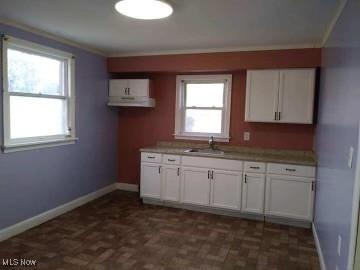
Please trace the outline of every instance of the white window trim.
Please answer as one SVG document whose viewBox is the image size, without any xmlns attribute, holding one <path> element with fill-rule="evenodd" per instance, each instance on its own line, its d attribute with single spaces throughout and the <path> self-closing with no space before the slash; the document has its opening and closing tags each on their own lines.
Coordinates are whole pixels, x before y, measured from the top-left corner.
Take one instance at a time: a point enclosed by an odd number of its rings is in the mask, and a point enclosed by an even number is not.
<svg viewBox="0 0 360 270">
<path fill-rule="evenodd" d="M 3 144 L 2 148 L 3 152 L 11 152 L 35 149 L 75 143 L 78 138 L 74 135 L 76 134 L 75 123 L 75 58 L 72 54 L 52 48 L 6 35 L 2 37 L 2 54 L 3 86 Z M 31 52 L 48 57 L 62 60 L 67 62 L 67 73 L 65 74 L 68 78 L 67 92 L 65 96 L 49 95 L 42 94 L 20 93 L 21 94 L 15 92 L 9 93 L 8 88 L 8 80 L 7 51 L 8 48 L 17 48 L 22 50 Z M 68 122 L 70 130 L 69 135 L 59 135 L 39 137 L 35 137 L 12 140 L 10 138 L 10 114 L 9 105 L 10 95 L 20 95 L 22 96 L 67 99 L 68 101 Z"/>
<path fill-rule="evenodd" d="M 178 75 L 176 81 L 176 100 L 175 123 L 175 131 L 174 135 L 175 139 L 192 140 L 196 140 L 203 141 L 208 140 L 210 136 L 213 136 L 216 141 L 223 142 L 229 142 L 230 122 L 231 100 L 232 76 L 231 74 L 219 74 L 217 75 Z M 224 112 L 222 116 L 222 134 L 202 133 L 188 133 L 184 132 L 184 127 L 185 99 L 184 82 L 190 82 L 188 81 L 201 82 L 217 82 L 221 81 L 225 82 L 224 91 Z"/>
</svg>

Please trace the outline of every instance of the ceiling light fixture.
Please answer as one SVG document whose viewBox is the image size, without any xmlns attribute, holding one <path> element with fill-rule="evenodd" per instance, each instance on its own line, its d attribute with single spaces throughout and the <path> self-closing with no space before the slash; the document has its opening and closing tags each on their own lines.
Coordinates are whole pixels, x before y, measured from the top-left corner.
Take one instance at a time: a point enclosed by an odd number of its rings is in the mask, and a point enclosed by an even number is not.
<svg viewBox="0 0 360 270">
<path fill-rule="evenodd" d="M 167 2 L 163 0 L 121 0 L 115 4 L 115 9 L 120 13 L 126 16 L 138 19 L 147 20 L 159 19 L 167 17 L 172 14 L 173 10 L 172 6 Z"/>
</svg>

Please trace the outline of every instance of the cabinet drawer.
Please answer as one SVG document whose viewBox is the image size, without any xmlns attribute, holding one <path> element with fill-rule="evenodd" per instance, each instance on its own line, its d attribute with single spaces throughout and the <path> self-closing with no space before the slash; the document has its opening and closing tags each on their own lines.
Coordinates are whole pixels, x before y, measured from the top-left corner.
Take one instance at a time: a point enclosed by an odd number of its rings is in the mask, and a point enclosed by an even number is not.
<svg viewBox="0 0 360 270">
<path fill-rule="evenodd" d="M 158 153 L 152 153 L 142 152 L 141 155 L 141 161 L 148 162 L 161 163 L 162 160 L 161 159 L 162 155 Z"/>
<path fill-rule="evenodd" d="M 200 167 L 207 168 L 224 170 L 241 171 L 243 170 L 243 162 L 238 160 L 231 160 L 215 158 L 192 157 L 187 156 L 183 156 L 182 159 L 182 164 L 183 166 L 196 167 Z"/>
<path fill-rule="evenodd" d="M 181 156 L 173 155 L 164 155 L 163 158 L 163 162 L 166 164 L 170 164 L 179 165 L 181 160 Z"/>
<path fill-rule="evenodd" d="M 315 177 L 315 167 L 309 166 L 305 166 L 286 164 L 281 164 L 269 163 L 268 166 L 267 170 L 268 174 L 276 174 L 287 175 L 296 176 L 311 177 L 311 178 Z"/>
<path fill-rule="evenodd" d="M 265 163 L 255 162 L 244 162 L 244 171 L 247 172 L 261 173 L 265 173 L 266 169 L 266 165 Z"/>
</svg>

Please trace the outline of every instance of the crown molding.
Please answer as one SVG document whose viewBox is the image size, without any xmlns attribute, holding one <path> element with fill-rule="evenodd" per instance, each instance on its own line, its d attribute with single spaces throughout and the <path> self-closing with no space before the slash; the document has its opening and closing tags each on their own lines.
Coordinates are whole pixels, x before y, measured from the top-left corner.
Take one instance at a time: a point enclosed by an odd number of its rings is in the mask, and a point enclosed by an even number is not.
<svg viewBox="0 0 360 270">
<path fill-rule="evenodd" d="M 108 55 L 104 52 L 76 42 L 53 34 L 46 31 L 41 30 L 13 20 L 1 17 L 0 18 L 0 23 L 14 27 L 40 36 L 45 37 L 58 42 L 89 52 L 102 56 L 106 56 Z"/>
<path fill-rule="evenodd" d="M 332 19 L 329 23 L 327 27 L 326 31 L 320 44 L 320 47 L 325 47 L 326 44 L 341 14 L 347 2 L 347 0 L 340 0 L 338 7 L 336 10 Z"/>
<path fill-rule="evenodd" d="M 145 52 L 123 53 L 114 53 L 109 55 L 108 57 L 124 57 L 145 56 L 168 55 L 194 54 L 205 53 L 212 53 L 231 52 L 254 51 L 280 50 L 299 49 L 320 48 L 320 46 L 315 44 L 298 44 L 294 45 L 282 45 L 260 46 L 254 46 L 232 47 L 199 49 L 177 50 L 169 50 L 157 51 Z"/>
</svg>

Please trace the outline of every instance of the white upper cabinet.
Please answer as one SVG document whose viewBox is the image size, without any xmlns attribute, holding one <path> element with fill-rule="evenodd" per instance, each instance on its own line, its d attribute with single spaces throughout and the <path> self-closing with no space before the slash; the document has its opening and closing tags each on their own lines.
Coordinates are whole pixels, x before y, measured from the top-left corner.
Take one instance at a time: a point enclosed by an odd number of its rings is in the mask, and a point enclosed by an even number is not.
<svg viewBox="0 0 360 270">
<path fill-rule="evenodd" d="M 275 113 L 277 112 L 278 102 L 279 76 L 279 72 L 272 70 L 257 70 L 253 71 L 247 71 L 246 104 L 245 121 L 264 122 L 275 122 Z"/>
<path fill-rule="evenodd" d="M 112 96 L 123 96 L 144 97 L 148 97 L 149 95 L 149 80 L 147 79 L 112 79 L 114 80 L 110 80 L 109 87 L 109 95 Z"/>
<path fill-rule="evenodd" d="M 246 100 L 245 121 L 252 122 L 294 123 L 297 124 L 311 124 L 313 120 L 314 94 L 315 88 L 315 69 L 284 69 L 282 70 L 248 70 L 247 75 Z"/>
<path fill-rule="evenodd" d="M 113 106 L 125 106 L 148 107 L 154 107 L 155 103 L 154 99 L 150 98 L 150 79 L 114 79 L 109 81 L 109 101 L 108 105 Z"/>
<path fill-rule="evenodd" d="M 313 114 L 315 74 L 315 69 L 290 69 L 288 70 L 281 70 L 280 73 L 279 98 L 278 109 L 279 117 L 278 121 L 284 123 L 301 123 L 308 124 L 313 122 Z"/>
</svg>

